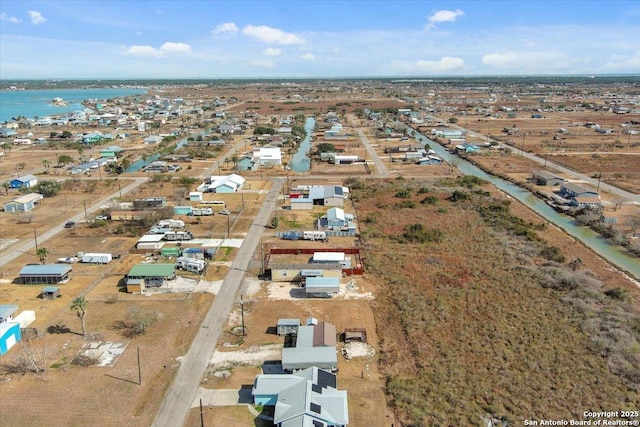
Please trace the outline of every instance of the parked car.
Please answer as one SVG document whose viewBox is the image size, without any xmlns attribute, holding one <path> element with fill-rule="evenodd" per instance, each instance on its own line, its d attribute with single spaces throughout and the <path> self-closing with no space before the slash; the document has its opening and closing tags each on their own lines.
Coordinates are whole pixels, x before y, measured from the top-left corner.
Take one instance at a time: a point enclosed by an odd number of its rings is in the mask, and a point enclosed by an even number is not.
<svg viewBox="0 0 640 427">
<path fill-rule="evenodd" d="M 71 228 L 75 226 L 76 224 L 75 222 L 71 221 L 67 222 L 64 226 L 64 228 Z"/>
<path fill-rule="evenodd" d="M 108 216 L 104 215 L 100 215 L 96 216 L 94 220 L 97 221 L 105 221 L 109 219 Z"/>
<path fill-rule="evenodd" d="M 229 210 L 225 209 L 219 212 L 220 215 L 229 215 L 232 213 Z"/>
</svg>

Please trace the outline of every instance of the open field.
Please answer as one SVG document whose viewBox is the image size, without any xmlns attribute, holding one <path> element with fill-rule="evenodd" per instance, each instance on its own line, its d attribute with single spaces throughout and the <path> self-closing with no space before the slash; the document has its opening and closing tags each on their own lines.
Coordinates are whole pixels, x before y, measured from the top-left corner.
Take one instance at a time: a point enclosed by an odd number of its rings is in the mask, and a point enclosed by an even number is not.
<svg viewBox="0 0 640 427">
<path fill-rule="evenodd" d="M 403 425 L 441 425 L 453 422 L 476 425 L 488 416 L 506 420 L 516 426 L 525 419 L 580 417 L 582 407 L 605 407 L 623 402 L 635 408 L 640 401 L 636 381 L 639 368 L 634 355 L 626 354 L 624 349 L 638 344 L 638 331 L 628 329 L 628 319 L 640 319 L 637 309 L 640 291 L 637 285 L 583 248 L 532 215 L 518 208 L 517 215 L 524 215 L 524 222 L 509 218 L 500 194 L 481 186 L 465 201 L 453 202 L 447 199 L 456 188 L 423 181 L 367 182 L 351 183 L 359 214 L 366 224 L 361 232 L 366 251 L 367 275 L 378 287 L 374 308 L 381 346 L 381 369 L 385 376 L 389 401 Z M 624 344 L 601 333 L 595 325 L 607 322 L 630 339 Z M 576 256 L 588 256 L 580 272 L 566 271 L 566 264 Z M 621 301 L 605 296 L 604 291 L 620 288 L 627 299 Z M 547 247 L 558 247 L 564 258 L 546 259 L 556 250 L 544 251 Z M 415 207 L 398 207 L 403 200 L 414 202 Z M 555 283 L 564 276 L 573 278 L 565 285 Z M 611 318 L 603 310 L 615 313 Z"/>
</svg>

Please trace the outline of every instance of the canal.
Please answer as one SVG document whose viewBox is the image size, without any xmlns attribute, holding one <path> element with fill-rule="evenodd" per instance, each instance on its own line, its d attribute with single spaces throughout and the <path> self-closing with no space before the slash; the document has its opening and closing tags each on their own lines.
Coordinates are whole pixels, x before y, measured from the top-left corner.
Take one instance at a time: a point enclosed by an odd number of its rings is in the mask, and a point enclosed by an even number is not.
<svg viewBox="0 0 640 427">
<path fill-rule="evenodd" d="M 444 160 L 456 166 L 463 174 L 475 176 L 490 182 L 501 190 L 518 200 L 550 222 L 556 225 L 575 238 L 581 241 L 599 255 L 613 264 L 640 280 L 640 260 L 630 255 L 624 248 L 610 245 L 606 240 L 589 228 L 577 225 L 572 217 L 557 212 L 552 208 L 529 191 L 521 187 L 500 178 L 488 174 L 468 161 L 450 153 L 441 145 L 427 138 L 417 131 L 409 129 L 410 134 L 418 139 L 421 143 L 427 144 Z"/>
<path fill-rule="evenodd" d="M 306 172 L 310 170 L 310 158 L 308 157 L 308 153 L 311 147 L 312 135 L 315 125 L 315 119 L 312 117 L 307 117 L 304 126 L 306 135 L 304 139 L 300 144 L 298 150 L 293 156 L 289 166 L 292 171 L 299 172 Z"/>
</svg>

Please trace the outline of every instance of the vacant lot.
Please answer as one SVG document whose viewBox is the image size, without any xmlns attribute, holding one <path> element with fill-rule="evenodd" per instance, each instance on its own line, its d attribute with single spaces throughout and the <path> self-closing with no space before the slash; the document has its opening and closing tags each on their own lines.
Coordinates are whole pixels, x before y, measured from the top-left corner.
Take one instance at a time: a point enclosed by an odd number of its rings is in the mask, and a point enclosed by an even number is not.
<svg viewBox="0 0 640 427">
<path fill-rule="evenodd" d="M 624 350 L 638 345 L 640 335 L 634 326 L 640 319 L 637 307 L 640 293 L 636 285 L 579 245 L 560 242 L 572 242 L 529 212 L 523 221 L 511 215 L 508 202 L 489 188 L 471 184 L 471 189 L 456 186 L 468 181 L 462 180 L 421 181 L 353 182 L 351 186 L 363 224 L 362 233 L 368 275 L 378 288 L 374 309 L 381 347 L 381 369 L 386 378 L 388 398 L 402 424 L 413 425 L 481 424 L 486 417 L 501 418 L 516 426 L 527 418 L 575 418 L 581 415 L 580 407 L 637 406 L 640 402 L 637 388 L 639 367 L 636 356 Z M 576 271 L 567 265 L 577 255 L 587 260 Z"/>
</svg>

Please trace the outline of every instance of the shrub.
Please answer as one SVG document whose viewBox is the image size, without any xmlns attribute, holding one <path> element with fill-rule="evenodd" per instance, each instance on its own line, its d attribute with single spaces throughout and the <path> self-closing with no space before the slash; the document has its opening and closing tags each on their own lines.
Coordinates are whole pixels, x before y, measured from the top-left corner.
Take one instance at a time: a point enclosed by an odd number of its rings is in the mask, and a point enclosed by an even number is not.
<svg viewBox="0 0 640 427">
<path fill-rule="evenodd" d="M 553 261 L 560 263 L 565 263 L 565 256 L 558 247 L 552 246 L 545 246 L 540 252 L 541 256 L 548 260 Z"/>
<path fill-rule="evenodd" d="M 403 189 L 396 192 L 395 197 L 400 198 L 408 198 L 412 195 L 411 194 L 408 189 Z"/>
<path fill-rule="evenodd" d="M 395 204 L 395 208 L 398 209 L 408 209 L 415 208 L 416 206 L 415 202 L 414 202 L 410 200 L 406 200 L 399 203 Z"/>
<path fill-rule="evenodd" d="M 455 190 L 449 198 L 450 201 L 455 202 L 469 199 L 469 194 L 463 191 L 459 190 Z"/>
<path fill-rule="evenodd" d="M 443 234 L 440 230 L 434 229 L 427 229 L 421 224 L 413 224 L 406 227 L 405 231 L 402 236 L 407 242 L 416 243 L 422 243 L 433 242 L 437 243 L 441 242 L 443 238 Z"/>
<path fill-rule="evenodd" d="M 434 205 L 438 202 L 438 198 L 435 196 L 431 195 L 426 197 L 420 202 L 421 204 Z"/>
</svg>

